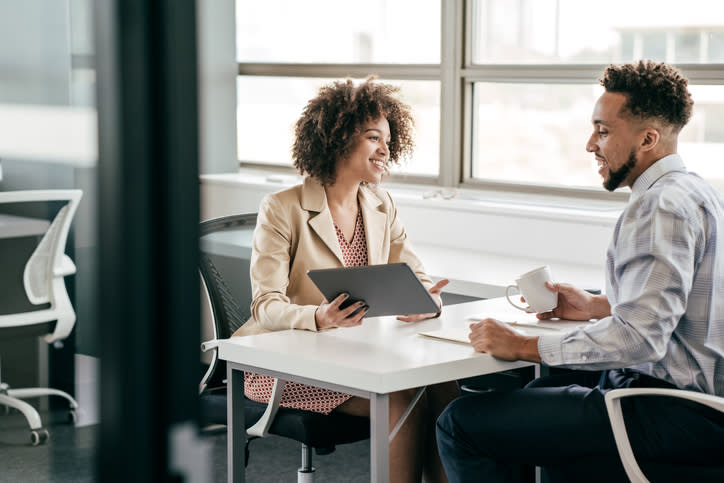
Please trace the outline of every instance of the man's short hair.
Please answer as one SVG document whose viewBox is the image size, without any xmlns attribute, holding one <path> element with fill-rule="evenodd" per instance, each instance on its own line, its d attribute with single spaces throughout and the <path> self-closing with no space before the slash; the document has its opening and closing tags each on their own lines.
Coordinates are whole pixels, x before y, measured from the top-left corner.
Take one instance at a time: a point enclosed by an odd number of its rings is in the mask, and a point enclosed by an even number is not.
<svg viewBox="0 0 724 483">
<path fill-rule="evenodd" d="M 687 87 L 689 82 L 677 69 L 665 63 L 656 63 L 650 60 L 642 61 L 633 64 L 611 65 L 605 70 L 600 82 L 607 92 L 626 94 L 627 100 L 622 110 L 634 117 L 644 120 L 653 118 L 668 126 L 673 127 L 675 132 L 679 132 L 689 121 L 692 113 L 693 101 Z"/>
</svg>

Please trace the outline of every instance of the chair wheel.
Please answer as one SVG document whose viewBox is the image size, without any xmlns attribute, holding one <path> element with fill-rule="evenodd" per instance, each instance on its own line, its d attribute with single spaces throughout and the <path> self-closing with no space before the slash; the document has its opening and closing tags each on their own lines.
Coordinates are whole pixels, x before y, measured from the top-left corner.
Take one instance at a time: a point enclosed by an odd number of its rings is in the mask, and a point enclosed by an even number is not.
<svg viewBox="0 0 724 483">
<path fill-rule="evenodd" d="M 39 430 L 35 430 L 31 431 L 31 443 L 34 447 L 45 443 L 49 439 L 49 434 L 47 430 L 43 429 Z"/>
</svg>

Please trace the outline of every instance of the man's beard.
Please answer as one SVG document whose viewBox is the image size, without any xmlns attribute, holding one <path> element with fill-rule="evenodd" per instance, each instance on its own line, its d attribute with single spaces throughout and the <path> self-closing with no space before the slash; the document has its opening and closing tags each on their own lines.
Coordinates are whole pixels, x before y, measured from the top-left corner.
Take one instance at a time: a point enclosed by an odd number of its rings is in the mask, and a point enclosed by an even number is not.
<svg viewBox="0 0 724 483">
<path fill-rule="evenodd" d="M 635 166 L 636 160 L 634 150 L 632 150 L 627 161 L 618 170 L 614 171 L 609 168 L 609 178 L 603 182 L 603 187 L 607 190 L 611 192 L 617 189 L 620 185 L 630 173 Z"/>
</svg>

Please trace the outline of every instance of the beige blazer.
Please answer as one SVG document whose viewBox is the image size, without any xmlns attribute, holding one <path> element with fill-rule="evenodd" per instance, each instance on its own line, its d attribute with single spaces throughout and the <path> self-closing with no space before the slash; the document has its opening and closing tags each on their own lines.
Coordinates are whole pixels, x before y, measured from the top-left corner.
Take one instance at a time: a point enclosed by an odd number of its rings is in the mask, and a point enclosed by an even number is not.
<svg viewBox="0 0 724 483">
<path fill-rule="evenodd" d="M 240 336 L 293 328 L 298 329 L 317 330 L 314 313 L 324 298 L 306 274 L 307 270 L 345 266 L 323 186 L 313 178 L 305 177 L 303 184 L 266 196 L 261 202 L 254 234 L 250 270 L 252 290 L 251 318 L 232 335 Z M 410 266 L 428 290 L 433 284 L 411 247 L 392 200 L 386 191 L 373 185 L 361 185 L 358 196 L 365 229 L 369 265 L 404 262 Z"/>
</svg>

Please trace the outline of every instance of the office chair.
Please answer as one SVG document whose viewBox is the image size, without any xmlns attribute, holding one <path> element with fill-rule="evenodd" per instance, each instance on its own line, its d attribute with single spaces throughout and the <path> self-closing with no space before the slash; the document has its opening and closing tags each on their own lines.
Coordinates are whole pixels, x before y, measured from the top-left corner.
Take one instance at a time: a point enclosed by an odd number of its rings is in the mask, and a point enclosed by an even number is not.
<svg viewBox="0 0 724 483">
<path fill-rule="evenodd" d="M 627 397 L 650 397 L 661 396 L 681 398 L 693 401 L 710 407 L 724 413 L 724 397 L 691 391 L 675 389 L 655 388 L 624 388 L 608 391 L 605 396 L 605 401 L 619 455 L 626 473 L 632 483 L 649 483 L 649 479 L 643 473 L 635 457 L 627 435 L 621 403 L 621 399 Z M 663 463 L 650 463 L 645 466 L 653 481 L 724 481 L 724 466 L 719 460 L 711 466 L 682 466 Z M 661 424 L 668 424 L 665 420 Z"/>
<path fill-rule="evenodd" d="M 75 273 L 76 268 L 73 262 L 64 252 L 71 223 L 82 195 L 82 190 L 29 190 L 23 191 L 0 192 L 0 204 L 18 203 L 65 202 L 56 215 L 26 263 L 22 275 L 22 284 L 29 303 L 27 309 L 14 313 L 0 315 L 0 334 L 1 338 L 36 336 L 44 336 L 45 342 L 57 344 L 69 335 L 75 324 L 76 317 L 65 287 L 64 277 Z M 70 420 L 75 423 L 78 404 L 68 393 L 52 388 L 11 388 L 0 380 L 0 405 L 21 411 L 29 423 L 32 445 L 43 444 L 48 438 L 48 431 L 43 426 L 37 410 L 22 399 L 46 396 L 59 396 L 66 399 L 70 406 Z M 21 283 L 19 273 L 17 283 Z"/>
<path fill-rule="evenodd" d="M 202 344 L 202 351 L 212 350 L 212 361 L 200 384 L 202 424 L 226 424 L 226 372 L 225 363 L 219 360 L 217 350 L 218 340 L 227 338 L 250 317 L 251 283 L 249 273 L 252 234 L 256 223 L 256 214 L 241 214 L 214 219 L 200 223 L 200 271 L 211 309 L 213 321 L 214 339 Z M 313 482 L 314 470 L 312 464 L 312 447 L 319 455 L 332 453 L 337 444 L 351 443 L 369 438 L 369 418 L 333 413 L 328 415 L 307 411 L 280 407 L 279 402 L 284 382 L 277 379 L 270 403 L 264 404 L 245 398 L 244 402 L 247 439 L 245 450 L 247 464 L 249 457 L 249 441 L 272 434 L 293 439 L 302 444 L 302 465 L 298 470 L 298 482 Z"/>
</svg>

